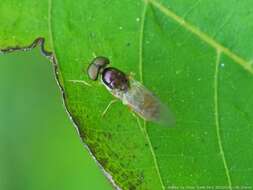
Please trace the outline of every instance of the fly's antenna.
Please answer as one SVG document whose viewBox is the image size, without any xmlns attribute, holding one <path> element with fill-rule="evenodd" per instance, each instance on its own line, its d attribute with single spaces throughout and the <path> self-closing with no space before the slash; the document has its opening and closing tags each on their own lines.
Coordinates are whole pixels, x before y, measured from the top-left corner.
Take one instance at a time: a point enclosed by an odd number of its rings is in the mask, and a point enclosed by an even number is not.
<svg viewBox="0 0 253 190">
<path fill-rule="evenodd" d="M 98 74 L 102 72 L 104 69 L 110 62 L 108 58 L 101 56 L 97 56 L 99 57 L 94 58 L 88 67 L 87 72 L 88 75 L 91 80 L 97 80 L 98 76 Z"/>
<path fill-rule="evenodd" d="M 96 58 L 97 56 L 95 52 L 92 53 L 93 58 Z"/>
</svg>

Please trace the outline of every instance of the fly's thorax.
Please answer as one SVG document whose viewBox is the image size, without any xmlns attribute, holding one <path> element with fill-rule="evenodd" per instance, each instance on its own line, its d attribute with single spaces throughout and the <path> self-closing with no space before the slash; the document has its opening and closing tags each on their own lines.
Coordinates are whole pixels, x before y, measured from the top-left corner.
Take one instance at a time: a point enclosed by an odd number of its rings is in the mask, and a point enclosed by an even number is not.
<svg viewBox="0 0 253 190">
<path fill-rule="evenodd" d="M 107 67 L 109 68 L 105 68 L 102 73 L 102 81 L 106 87 L 112 90 L 126 92 L 129 88 L 129 81 L 127 75 L 121 71 L 117 69 L 112 67 Z"/>
<path fill-rule="evenodd" d="M 112 89 L 106 85 L 103 81 L 102 77 L 101 76 L 101 81 L 102 83 L 111 94 L 115 97 L 121 100 L 123 100 L 125 92 L 117 89 Z"/>
</svg>

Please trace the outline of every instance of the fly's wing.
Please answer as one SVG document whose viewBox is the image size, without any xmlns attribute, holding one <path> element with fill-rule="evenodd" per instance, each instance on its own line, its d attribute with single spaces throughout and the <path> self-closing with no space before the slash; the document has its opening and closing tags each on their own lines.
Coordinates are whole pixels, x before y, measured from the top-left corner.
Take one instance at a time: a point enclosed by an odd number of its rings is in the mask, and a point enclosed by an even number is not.
<svg viewBox="0 0 253 190">
<path fill-rule="evenodd" d="M 155 96 L 139 82 L 132 79 L 130 81 L 130 87 L 128 91 L 123 95 L 123 100 L 122 98 L 123 103 L 129 106 L 137 113 L 143 118 L 148 121 L 152 121 L 161 124 L 165 126 L 170 126 L 174 124 L 174 120 L 171 113 L 166 105 L 162 104 L 159 99 Z"/>
</svg>

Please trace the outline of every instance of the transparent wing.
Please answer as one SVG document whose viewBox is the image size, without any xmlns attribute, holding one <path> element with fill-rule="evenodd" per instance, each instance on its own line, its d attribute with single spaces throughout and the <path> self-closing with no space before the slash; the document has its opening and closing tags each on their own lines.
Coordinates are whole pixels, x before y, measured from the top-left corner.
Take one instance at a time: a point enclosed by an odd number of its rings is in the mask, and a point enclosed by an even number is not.
<svg viewBox="0 0 253 190">
<path fill-rule="evenodd" d="M 130 81 L 130 87 L 128 91 L 124 93 L 122 99 L 123 103 L 129 106 L 137 113 L 143 118 L 148 121 L 152 121 L 161 124 L 165 126 L 170 126 L 174 124 L 174 118 L 166 105 L 160 102 L 160 100 L 147 89 L 139 82 L 132 79 Z"/>
</svg>

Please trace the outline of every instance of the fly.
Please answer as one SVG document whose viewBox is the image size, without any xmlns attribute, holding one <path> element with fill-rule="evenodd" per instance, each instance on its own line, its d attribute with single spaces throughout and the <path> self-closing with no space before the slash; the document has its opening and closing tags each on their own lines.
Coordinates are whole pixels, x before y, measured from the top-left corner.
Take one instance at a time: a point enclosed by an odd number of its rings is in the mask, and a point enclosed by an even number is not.
<svg viewBox="0 0 253 190">
<path fill-rule="evenodd" d="M 112 95 L 121 100 L 123 104 L 129 107 L 142 118 L 147 121 L 152 121 L 164 125 L 173 125 L 174 121 L 171 113 L 167 106 L 160 101 L 152 92 L 147 89 L 144 85 L 130 77 L 120 70 L 116 68 L 112 67 L 108 67 L 109 63 L 109 59 L 105 57 L 99 56 L 94 59 L 90 64 L 87 70 L 88 75 L 91 80 L 97 80 L 99 75 L 101 75 L 101 81 L 102 83 Z"/>
</svg>

